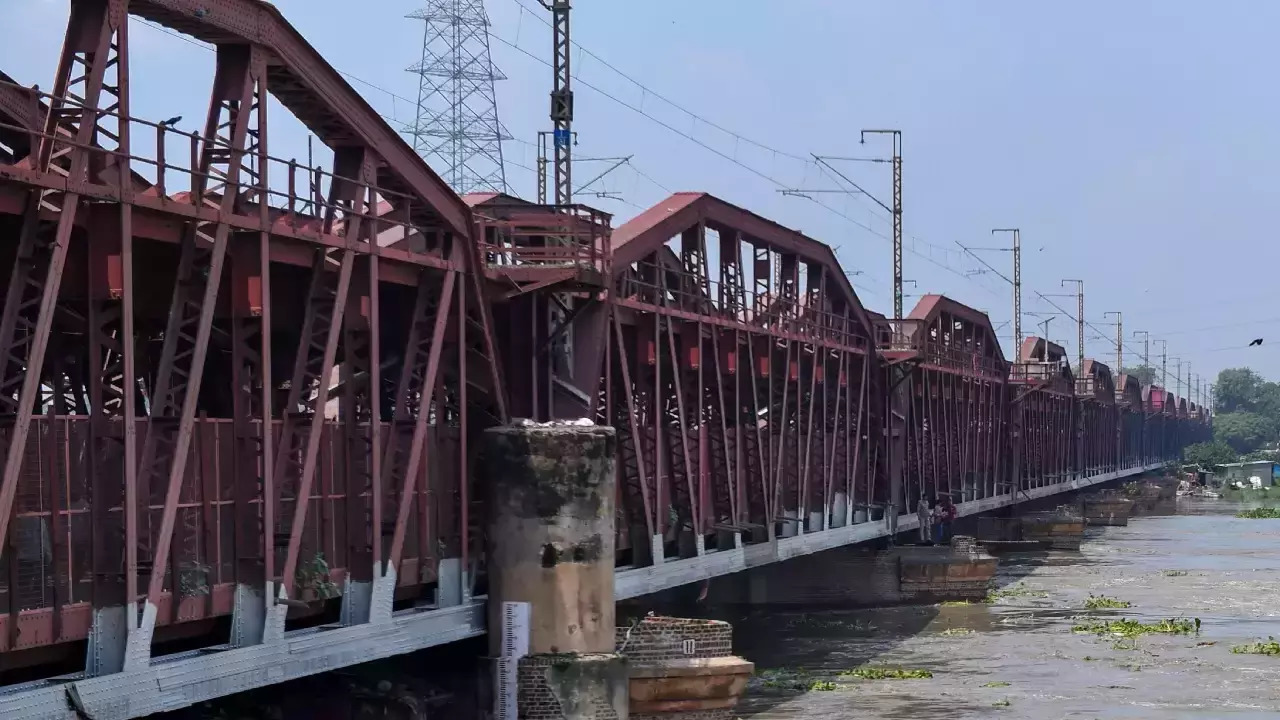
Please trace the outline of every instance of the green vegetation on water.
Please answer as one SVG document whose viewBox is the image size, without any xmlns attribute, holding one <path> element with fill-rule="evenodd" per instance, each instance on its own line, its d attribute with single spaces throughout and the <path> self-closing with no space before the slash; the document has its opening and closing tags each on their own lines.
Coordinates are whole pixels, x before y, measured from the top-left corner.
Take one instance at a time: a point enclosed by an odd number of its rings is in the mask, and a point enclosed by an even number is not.
<svg viewBox="0 0 1280 720">
<path fill-rule="evenodd" d="M 864 666 L 833 673 L 829 671 L 813 671 L 803 668 L 774 668 L 757 670 L 755 679 L 761 689 L 784 692 L 826 692 L 854 688 L 850 682 L 841 683 L 836 680 L 860 679 L 873 680 L 926 679 L 934 677 L 931 671 L 921 669 L 869 666 Z"/>
<path fill-rule="evenodd" d="M 1265 508 L 1255 508 L 1237 513 L 1235 517 L 1249 519 L 1280 519 L 1280 508 L 1263 507 Z"/>
<path fill-rule="evenodd" d="M 988 603 L 993 603 L 1001 599 L 1024 598 L 1043 598 L 1048 597 L 1047 593 L 1043 591 L 1033 590 L 1017 586 L 1012 586 L 1004 589 L 989 591 L 984 601 Z"/>
<path fill-rule="evenodd" d="M 1117 635 L 1123 637 L 1136 637 L 1146 634 L 1185 634 L 1198 633 L 1201 625 L 1200 619 L 1175 618 L 1162 620 L 1154 623 L 1144 623 L 1131 619 L 1124 619 L 1108 621 L 1094 621 L 1073 625 L 1072 632 L 1095 633 L 1099 635 Z"/>
<path fill-rule="evenodd" d="M 1012 703 L 1007 699 L 1003 699 L 994 703 L 993 702 L 993 707 L 1009 707 Z"/>
<path fill-rule="evenodd" d="M 839 673 L 839 677 L 853 677 L 871 680 L 898 679 L 927 679 L 933 677 L 933 672 L 923 669 L 899 668 L 875 666 L 863 666 L 850 670 L 846 670 Z"/>
<path fill-rule="evenodd" d="M 1181 570 L 1171 570 L 1167 569 L 1162 571 L 1162 574 L 1167 577 L 1180 577 L 1188 575 L 1187 571 Z"/>
<path fill-rule="evenodd" d="M 1277 642 L 1275 638 L 1269 636 L 1267 641 L 1235 646 L 1231 647 L 1231 652 L 1235 654 L 1252 654 L 1274 656 L 1280 655 L 1280 642 Z"/>
<path fill-rule="evenodd" d="M 806 691 L 815 683 L 808 671 L 802 668 L 793 669 L 789 668 L 772 668 L 757 671 L 756 673 L 762 687 L 773 690 Z"/>
<path fill-rule="evenodd" d="M 1121 600 L 1103 595 L 1094 596 L 1090 594 L 1084 605 L 1085 609 L 1093 610 L 1096 609 L 1118 609 L 1129 608 L 1132 606 L 1130 602 Z"/>
<path fill-rule="evenodd" d="M 1010 686 L 1010 682 L 998 681 L 986 682 L 982 687 L 989 688 L 1006 687 Z"/>
<path fill-rule="evenodd" d="M 961 627 L 954 627 L 952 628 L 948 628 L 942 631 L 941 634 L 949 636 L 970 634 L 974 632 L 973 629 Z"/>
<path fill-rule="evenodd" d="M 833 682 L 829 681 L 815 681 L 807 688 L 811 691 L 833 691 L 837 689 L 837 685 Z"/>
<path fill-rule="evenodd" d="M 954 600 L 941 603 L 942 607 L 954 607 L 978 604 L 993 604 L 1003 599 L 1024 598 L 1048 598 L 1048 592 L 1034 590 L 1016 585 L 1001 589 L 992 589 L 982 598 L 974 600 Z"/>
</svg>

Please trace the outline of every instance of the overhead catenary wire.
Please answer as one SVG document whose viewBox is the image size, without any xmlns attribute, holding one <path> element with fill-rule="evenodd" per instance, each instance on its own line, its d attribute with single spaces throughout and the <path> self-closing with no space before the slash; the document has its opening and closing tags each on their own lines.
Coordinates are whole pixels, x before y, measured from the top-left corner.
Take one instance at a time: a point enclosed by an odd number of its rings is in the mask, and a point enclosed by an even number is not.
<svg viewBox="0 0 1280 720">
<path fill-rule="evenodd" d="M 571 41 L 571 46 L 634 85 L 647 95 L 655 98 L 687 115 L 692 119 L 727 135 L 742 143 L 748 144 L 786 158 L 808 163 L 808 158 L 768 145 L 732 130 L 700 114 L 688 109 L 618 68 L 596 53 L 576 41 Z M 512 0 L 520 8 L 522 17 L 526 13 L 551 28 L 551 22 L 545 17 L 546 13 L 530 7 L 522 0 Z M 582 81 L 576 75 L 575 80 Z"/>
<path fill-rule="evenodd" d="M 1004 280 L 1010 285 L 1014 284 L 1012 279 L 994 267 L 984 259 L 979 256 L 971 249 L 956 241 L 957 245 L 973 258 L 982 264 L 992 273 Z M 1124 347 L 1123 341 L 1119 344 L 1114 340 L 1109 338 L 1098 328 L 1086 319 L 1083 323 L 1095 332 L 1095 338 L 1107 341 L 1116 349 Z M 1044 294 L 1033 290 L 1035 294 L 1074 322 L 1080 322 L 1079 318 L 1067 311 Z"/>
<path fill-rule="evenodd" d="M 685 131 L 575 74 L 575 81 L 586 88 L 635 113 L 777 187 L 785 187 L 786 184 L 769 174 L 744 162 Z M 684 107 L 627 74 L 580 44 L 573 43 L 579 50 L 627 80 L 646 93 L 674 107 L 699 122 L 716 129 L 738 140 L 783 157 L 807 164 L 816 164 L 803 157 L 749 138 Z M 988 294 L 995 294 L 992 290 L 965 273 L 916 249 L 914 242 L 945 251 L 945 249 L 914 237 L 906 250 L 937 267 L 971 282 Z M 826 203 L 810 197 L 810 201 L 832 214 L 873 235 L 887 241 L 893 241 L 888 235 Z M 354 74 L 335 68 L 338 73 L 349 80 L 410 104 L 417 104 L 413 100 Z M 145 26 L 205 50 L 213 51 L 214 47 L 145 20 L 139 19 Z M 490 38 L 550 68 L 551 62 L 490 31 Z M 634 166 L 628 164 L 640 177 L 669 193 L 668 188 Z M 548 20 L 516 0 L 524 10 L 549 26 Z M 379 117 L 391 123 L 402 123 L 398 118 L 379 113 Z M 537 172 L 532 167 L 513 161 L 513 166 L 529 172 Z M 518 143 L 536 147 L 533 142 L 511 137 Z"/>
<path fill-rule="evenodd" d="M 729 136 L 737 143 L 744 143 L 785 158 L 808 164 L 808 160 L 800 155 L 753 139 L 687 108 L 620 69 L 593 51 L 575 42 L 577 50 L 626 80 L 644 93 L 680 111 L 695 121 Z M 575 78 L 582 85 L 764 180 L 780 187 L 785 185 L 774 177 L 738 159 L 736 149 L 732 155 L 715 147 L 603 89 L 580 78 Z M 410 99 L 347 71 L 336 69 L 339 74 L 354 82 L 382 93 L 393 99 L 391 117 L 378 113 L 386 121 L 397 124 L 401 122 L 395 115 L 395 100 L 416 104 Z M 913 237 L 911 253 L 948 272 L 970 281 L 989 294 L 996 294 L 991 289 L 976 280 L 973 273 L 962 272 L 917 250 L 913 243 L 920 243 L 931 248 L 945 249 Z M 810 196 L 803 196 L 828 212 L 882 239 L 891 240 L 887 235 L 835 208 Z M 213 46 L 144 19 L 133 17 L 142 25 L 191 45 L 213 51 Z M 1191 329 L 1179 329 L 1159 334 L 1173 335 L 1234 327 L 1244 327 L 1264 323 L 1280 322 L 1280 317 L 1261 320 L 1223 324 Z M 824 167 L 835 173 L 882 208 L 887 209 L 884 203 L 815 154 L 813 164 L 826 175 Z M 491 38 L 549 67 L 549 62 L 490 31 Z M 521 21 L 526 12 L 550 28 L 551 23 L 543 14 L 531 9 L 521 0 L 513 0 L 521 9 Z M 636 175 L 665 192 L 670 193 L 670 189 L 631 163 L 627 163 Z M 962 250 L 1006 282 L 1012 281 L 962 245 Z M 1118 344 L 1086 319 L 1084 324 L 1113 346 L 1123 348 L 1123 340 Z M 599 193 L 601 197 L 616 200 L 637 209 L 642 207 L 610 193 Z M 1040 298 L 1074 320 L 1073 316 L 1041 293 L 1035 292 Z M 510 165 L 533 174 L 538 172 L 528 165 L 508 159 Z M 531 147 L 537 144 L 512 136 L 510 140 Z M 1238 349 L 1235 345 L 1205 351 L 1222 352 Z M 885 223 L 889 220 L 873 210 L 873 216 Z"/>
<path fill-rule="evenodd" d="M 804 162 L 800 156 L 755 140 L 711 120 L 683 106 L 618 68 L 593 51 L 575 42 L 577 50 L 618 75 L 641 90 L 645 95 L 654 97 L 683 113 L 694 120 L 728 135 L 737 142 L 743 142 L 773 153 L 778 156 Z M 770 175 L 740 161 L 734 152 L 732 156 L 703 142 L 689 133 L 684 132 L 666 122 L 647 113 L 642 108 L 626 102 L 579 78 L 575 78 L 579 83 L 640 114 L 719 156 L 776 185 L 781 184 Z M 809 195 L 798 194 L 830 212 L 876 236 L 888 239 L 884 234 Z M 889 210 L 884 203 L 833 167 L 814 154 L 815 164 L 821 172 L 824 166 L 843 178 L 863 195 L 877 203 L 882 209 Z M 911 247 L 913 254 L 968 280 L 989 293 L 995 293 L 971 276 L 939 262 Z M 525 4 L 525 0 L 513 0 L 520 8 L 521 21 L 525 12 L 549 27 L 550 23 L 544 15 Z M 1125 342 L 1112 340 L 1095 325 L 1086 319 L 1083 323 L 1118 350 L 1123 350 Z M 545 62 L 512 43 L 494 36 L 497 40 L 541 62 Z M 962 246 L 966 253 L 993 271 L 990 265 Z M 1041 299 L 1058 309 L 1063 309 L 1037 291 Z M 873 216 L 888 223 L 888 218 L 873 212 Z M 1011 280 L 1002 273 L 995 273 L 1011 285 Z M 937 247 L 913 237 L 912 242 L 920 242 L 931 247 Z M 1078 321 L 1071 314 L 1064 311 L 1064 315 Z M 1144 362 L 1149 362 L 1149 358 L 1143 357 Z"/>
<path fill-rule="evenodd" d="M 762 180 L 780 188 L 786 189 L 787 184 L 773 176 L 711 145 L 690 133 L 675 126 L 667 121 L 575 74 L 574 79 L 578 84 L 643 117 L 684 139 L 743 169 Z M 850 216 L 825 203 L 810 197 L 808 199 L 824 209 L 871 234 L 891 242 L 892 238 L 869 225 Z M 491 32 L 491 38 L 502 44 L 550 68 L 550 62 L 513 42 Z M 970 281 L 987 292 L 992 291 L 956 269 L 939 262 L 911 247 L 907 247 L 911 252 L 948 271 Z M 815 164 L 797 155 L 752 142 L 769 151 L 810 164 Z M 913 237 L 912 242 L 919 242 L 945 251 L 945 249 Z M 668 100 L 667 102 L 691 115 L 697 115 Z M 594 59 L 599 57 L 575 43 L 579 50 L 589 53 Z M 725 131 L 738 137 L 744 137 L 730 131 Z"/>
</svg>

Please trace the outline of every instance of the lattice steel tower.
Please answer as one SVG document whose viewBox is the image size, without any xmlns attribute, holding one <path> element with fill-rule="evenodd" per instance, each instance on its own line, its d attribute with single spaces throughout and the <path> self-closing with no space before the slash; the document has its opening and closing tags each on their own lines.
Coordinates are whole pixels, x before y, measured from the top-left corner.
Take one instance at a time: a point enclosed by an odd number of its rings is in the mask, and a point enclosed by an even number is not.
<svg viewBox="0 0 1280 720">
<path fill-rule="evenodd" d="M 492 64 L 488 31 L 489 23 L 482 0 L 428 0 L 425 7 L 405 17 L 424 21 L 425 27 L 421 61 L 407 69 L 420 77 L 415 120 L 405 131 L 411 136 L 415 150 L 432 165 L 442 169 L 443 178 L 459 193 L 479 191 L 507 192 L 501 142 L 509 138 L 498 119 L 495 83 L 505 78 Z"/>
</svg>

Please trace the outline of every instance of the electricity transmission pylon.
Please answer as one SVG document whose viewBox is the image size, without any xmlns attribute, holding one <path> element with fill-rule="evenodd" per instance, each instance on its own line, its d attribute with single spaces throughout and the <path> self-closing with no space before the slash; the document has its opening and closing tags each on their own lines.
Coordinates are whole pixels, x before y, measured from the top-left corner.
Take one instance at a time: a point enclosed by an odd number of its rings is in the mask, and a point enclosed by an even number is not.
<svg viewBox="0 0 1280 720">
<path fill-rule="evenodd" d="M 426 6 L 405 16 L 425 22 L 421 60 L 407 69 L 420 77 L 415 119 L 405 130 L 411 137 L 415 150 L 434 167 L 440 169 L 445 180 L 459 193 L 482 191 L 507 192 L 502 142 L 510 137 L 498 120 L 495 82 L 506 78 L 494 66 L 491 59 L 487 17 L 482 0 L 427 0 Z"/>
</svg>

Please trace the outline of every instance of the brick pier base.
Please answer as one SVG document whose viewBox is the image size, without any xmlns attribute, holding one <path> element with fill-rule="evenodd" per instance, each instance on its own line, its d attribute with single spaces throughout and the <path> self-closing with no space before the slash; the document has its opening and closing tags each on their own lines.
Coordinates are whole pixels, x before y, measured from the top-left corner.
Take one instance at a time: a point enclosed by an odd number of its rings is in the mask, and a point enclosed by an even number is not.
<svg viewBox="0 0 1280 720">
<path fill-rule="evenodd" d="M 752 663 L 732 655 L 732 625 L 721 621 L 665 617 L 649 615 L 634 623 L 624 624 L 617 631 L 616 646 L 627 658 L 630 674 L 630 698 L 631 720 L 733 720 L 736 716 L 734 710 L 755 667 Z"/>
<path fill-rule="evenodd" d="M 628 720 L 628 677 L 626 660 L 620 655 L 616 654 L 554 654 L 530 655 L 520 658 L 518 668 L 518 716 L 520 720 Z"/>
</svg>

